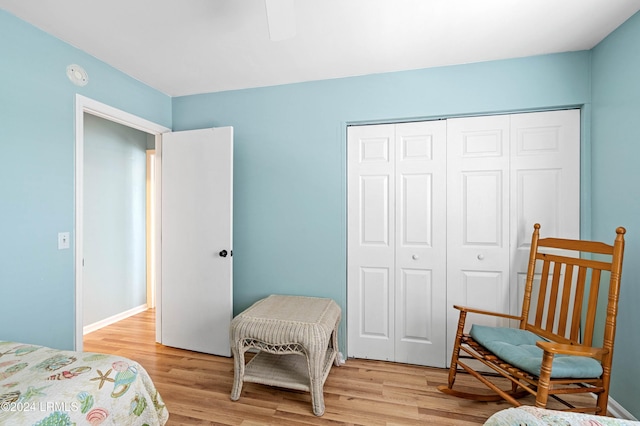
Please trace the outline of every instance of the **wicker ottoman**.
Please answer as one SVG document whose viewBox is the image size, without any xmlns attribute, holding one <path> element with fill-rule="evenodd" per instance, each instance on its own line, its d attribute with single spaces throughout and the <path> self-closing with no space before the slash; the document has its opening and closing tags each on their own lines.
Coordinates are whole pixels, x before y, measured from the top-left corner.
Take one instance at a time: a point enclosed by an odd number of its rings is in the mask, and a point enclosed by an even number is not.
<svg viewBox="0 0 640 426">
<path fill-rule="evenodd" d="M 230 340 L 234 361 L 234 383 L 230 398 L 235 401 L 240 398 L 243 382 L 250 382 L 310 392 L 314 415 L 321 416 L 324 412 L 323 386 L 332 364 L 339 366 L 337 336 L 337 329 L 341 315 L 340 307 L 331 299 L 297 296 L 272 295 L 257 302 L 232 320 L 230 328 Z M 256 349 L 260 351 L 245 365 L 244 353 L 250 349 Z"/>
</svg>

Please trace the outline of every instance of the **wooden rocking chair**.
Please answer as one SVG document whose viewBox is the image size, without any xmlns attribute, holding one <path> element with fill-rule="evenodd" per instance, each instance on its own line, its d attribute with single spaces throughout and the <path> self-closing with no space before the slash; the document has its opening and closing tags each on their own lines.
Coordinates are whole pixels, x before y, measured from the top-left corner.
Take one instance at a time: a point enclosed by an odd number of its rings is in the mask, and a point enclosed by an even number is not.
<svg viewBox="0 0 640 426">
<path fill-rule="evenodd" d="M 536 406 L 545 408 L 549 396 L 563 403 L 567 411 L 588 412 L 607 415 L 607 408 L 624 246 L 625 228 L 617 227 L 614 245 L 597 242 L 551 238 L 539 239 L 540 224 L 534 224 L 521 316 L 490 312 L 461 306 L 454 306 L 460 313 L 447 385 L 437 387 L 444 393 L 474 400 L 493 401 L 503 398 L 515 406 L 521 405 L 516 399 L 530 394 L 536 397 Z M 453 388 L 459 366 L 498 394 L 485 395 L 465 392 Z M 468 314 L 478 314 L 519 321 L 519 328 L 489 327 L 475 324 L 466 334 L 465 321 Z M 592 393 L 597 395 L 595 407 L 576 407 L 558 396 L 577 393 Z M 592 348 L 596 326 L 597 312 L 604 312 L 602 345 Z M 502 390 L 488 378 L 497 374 L 511 380 L 511 389 Z M 490 374 L 472 368 L 466 359 L 474 359 L 493 370 Z M 608 294 L 605 312 L 598 307 L 598 297 L 600 293 Z M 539 282 L 539 290 L 535 298 L 534 281 Z M 606 284 L 608 274 L 608 289 L 601 288 Z"/>
</svg>

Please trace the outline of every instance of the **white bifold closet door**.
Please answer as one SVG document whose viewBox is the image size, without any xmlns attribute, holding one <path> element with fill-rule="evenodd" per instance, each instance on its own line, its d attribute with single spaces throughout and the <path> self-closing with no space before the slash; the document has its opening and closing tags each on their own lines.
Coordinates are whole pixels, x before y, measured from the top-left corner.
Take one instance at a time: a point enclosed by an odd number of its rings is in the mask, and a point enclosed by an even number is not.
<svg viewBox="0 0 640 426">
<path fill-rule="evenodd" d="M 447 225 L 447 303 L 448 315 L 447 338 L 447 364 L 449 363 L 459 312 L 451 307 L 455 304 L 476 307 L 481 309 L 518 315 L 521 307 L 531 238 L 534 223 L 540 223 L 542 236 L 579 239 L 580 223 L 579 197 L 580 193 L 580 110 L 556 111 L 471 118 L 449 119 L 447 126 L 448 210 Z M 509 326 L 508 321 L 474 315 L 473 322 L 496 326 Z"/>
<path fill-rule="evenodd" d="M 452 304 L 470 305 L 483 309 L 517 314 L 521 303 L 530 238 L 534 222 L 542 223 L 542 235 L 579 238 L 580 110 L 559 111 L 463 118 L 426 122 L 348 127 L 348 356 L 386 360 L 441 367 L 448 365 L 458 315 Z M 487 324 L 508 325 L 490 320 Z"/>
<path fill-rule="evenodd" d="M 446 123 L 442 121 L 348 127 L 348 344 L 348 354 L 352 357 L 377 359 L 416 364 L 444 366 L 446 318 L 446 208 Z"/>
</svg>

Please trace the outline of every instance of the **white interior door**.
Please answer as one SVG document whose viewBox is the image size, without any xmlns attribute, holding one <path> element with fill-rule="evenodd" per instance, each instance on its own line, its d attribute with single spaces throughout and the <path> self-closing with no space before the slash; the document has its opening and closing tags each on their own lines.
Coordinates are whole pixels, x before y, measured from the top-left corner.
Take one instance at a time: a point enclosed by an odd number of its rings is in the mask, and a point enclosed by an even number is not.
<svg viewBox="0 0 640 426">
<path fill-rule="evenodd" d="M 446 211 L 441 207 L 445 205 L 446 124 L 442 121 L 389 125 L 356 126 L 348 128 L 348 236 L 348 310 L 349 356 L 444 367 L 446 290 L 446 236 L 445 231 Z"/>
<path fill-rule="evenodd" d="M 230 357 L 229 327 L 232 316 L 232 223 L 233 129 L 229 127 L 168 133 L 163 135 L 162 150 L 161 286 L 161 343 L 169 346 Z"/>
</svg>

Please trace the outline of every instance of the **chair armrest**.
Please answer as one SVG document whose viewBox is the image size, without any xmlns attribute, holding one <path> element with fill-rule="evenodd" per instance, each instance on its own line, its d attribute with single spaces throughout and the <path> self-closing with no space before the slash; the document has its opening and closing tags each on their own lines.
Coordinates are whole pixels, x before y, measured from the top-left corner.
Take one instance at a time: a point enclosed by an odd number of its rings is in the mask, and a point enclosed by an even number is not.
<svg viewBox="0 0 640 426">
<path fill-rule="evenodd" d="M 454 304 L 454 308 L 464 312 L 493 316 L 515 320 L 519 320 L 523 319 L 519 316 L 517 316 L 501 313 L 483 310 L 463 306 L 455 305 Z"/>
<path fill-rule="evenodd" d="M 579 345 L 564 344 L 555 342 L 541 341 L 537 341 L 536 345 L 545 351 L 554 354 L 559 354 L 589 357 L 600 360 L 603 356 L 609 352 L 608 349 L 591 347 Z"/>
</svg>

